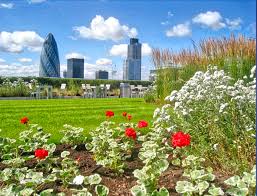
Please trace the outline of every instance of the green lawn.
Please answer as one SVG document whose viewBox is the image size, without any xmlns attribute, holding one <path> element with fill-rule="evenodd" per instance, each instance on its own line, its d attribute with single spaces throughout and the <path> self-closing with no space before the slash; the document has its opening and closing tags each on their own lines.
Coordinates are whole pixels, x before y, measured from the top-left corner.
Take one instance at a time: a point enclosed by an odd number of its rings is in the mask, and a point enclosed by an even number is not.
<svg viewBox="0 0 257 196">
<path fill-rule="evenodd" d="M 132 122 L 136 122 L 139 120 L 143 119 L 151 122 L 153 112 L 156 107 L 156 105 L 144 103 L 144 99 L 120 99 L 74 99 L 40 100 L 0 100 L 0 129 L 2 129 L 0 135 L 14 138 L 18 137 L 20 131 L 26 130 L 25 125 L 20 124 L 20 118 L 26 116 L 30 119 L 30 123 L 37 124 L 43 127 L 44 130 L 52 134 L 51 141 L 58 142 L 61 136 L 58 131 L 62 129 L 64 124 L 69 124 L 76 127 L 83 127 L 86 133 L 95 128 L 103 121 L 106 119 L 105 114 L 105 110 L 112 110 L 116 113 L 113 119 L 116 122 L 120 122 L 125 121 L 121 114 L 124 110 L 133 116 Z"/>
</svg>

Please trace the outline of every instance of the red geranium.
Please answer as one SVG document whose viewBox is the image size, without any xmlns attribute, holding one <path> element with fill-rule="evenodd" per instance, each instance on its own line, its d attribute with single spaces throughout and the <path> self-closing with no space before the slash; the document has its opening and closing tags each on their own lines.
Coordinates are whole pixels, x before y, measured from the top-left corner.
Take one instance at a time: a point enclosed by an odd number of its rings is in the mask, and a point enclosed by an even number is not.
<svg viewBox="0 0 257 196">
<path fill-rule="evenodd" d="M 175 133 L 171 136 L 171 142 L 173 147 L 182 147 L 190 145 L 190 140 L 191 138 L 189 134 L 186 134 L 181 131 L 179 131 Z"/>
<path fill-rule="evenodd" d="M 44 149 L 36 149 L 35 152 L 35 157 L 39 158 L 40 159 L 45 159 L 48 155 L 48 151 Z"/>
<path fill-rule="evenodd" d="M 138 122 L 138 128 L 143 128 L 148 126 L 148 122 L 143 120 L 142 120 Z"/>
<path fill-rule="evenodd" d="M 124 118 L 125 117 L 127 116 L 127 112 L 123 112 L 122 114 Z"/>
<path fill-rule="evenodd" d="M 126 136 L 135 140 L 136 138 L 136 131 L 132 128 L 126 128 L 125 133 Z"/>
<path fill-rule="evenodd" d="M 20 119 L 20 123 L 25 124 L 27 124 L 29 120 L 28 117 L 24 117 Z"/>
<path fill-rule="evenodd" d="M 127 115 L 128 120 L 130 121 L 132 119 L 132 115 L 128 114 L 130 115 Z"/>
<path fill-rule="evenodd" d="M 114 112 L 109 110 L 110 111 L 106 111 L 106 117 L 111 118 L 113 115 L 114 117 Z"/>
</svg>

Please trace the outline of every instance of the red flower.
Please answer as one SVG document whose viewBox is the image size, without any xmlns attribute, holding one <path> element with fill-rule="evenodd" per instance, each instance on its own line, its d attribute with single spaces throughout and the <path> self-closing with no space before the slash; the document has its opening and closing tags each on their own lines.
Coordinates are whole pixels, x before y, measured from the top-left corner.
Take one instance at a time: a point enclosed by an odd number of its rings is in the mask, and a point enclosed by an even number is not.
<svg viewBox="0 0 257 196">
<path fill-rule="evenodd" d="M 29 120 L 28 117 L 24 117 L 20 119 L 20 123 L 25 124 L 27 124 Z"/>
<path fill-rule="evenodd" d="M 138 128 L 143 128 L 148 126 L 148 122 L 143 120 L 142 120 L 138 122 Z"/>
<path fill-rule="evenodd" d="M 175 133 L 171 136 L 171 142 L 173 147 L 182 147 L 190 145 L 190 140 L 191 138 L 189 134 L 186 134 L 181 131 L 179 131 Z"/>
<path fill-rule="evenodd" d="M 127 115 L 128 120 L 130 121 L 132 119 L 132 115 L 128 114 L 130 115 Z"/>
<path fill-rule="evenodd" d="M 48 151 L 44 149 L 36 149 L 35 152 L 35 157 L 39 158 L 40 159 L 45 159 L 48 155 Z"/>
<path fill-rule="evenodd" d="M 123 112 L 122 114 L 124 118 L 125 117 L 127 116 L 127 112 Z"/>
<path fill-rule="evenodd" d="M 126 136 L 135 140 L 136 138 L 136 131 L 132 128 L 126 128 L 125 133 Z"/>
<path fill-rule="evenodd" d="M 106 117 L 111 118 L 113 115 L 114 117 L 114 112 L 109 110 L 110 111 L 106 111 Z"/>
</svg>

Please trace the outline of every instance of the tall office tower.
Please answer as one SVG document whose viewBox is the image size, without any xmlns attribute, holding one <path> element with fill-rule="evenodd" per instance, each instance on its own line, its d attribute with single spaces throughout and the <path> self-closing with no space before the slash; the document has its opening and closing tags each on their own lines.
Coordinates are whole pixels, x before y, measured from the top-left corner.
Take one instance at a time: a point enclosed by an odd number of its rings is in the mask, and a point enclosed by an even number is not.
<svg viewBox="0 0 257 196">
<path fill-rule="evenodd" d="M 108 80 L 108 74 L 109 76 L 108 71 L 104 71 L 100 70 L 95 72 L 97 73 L 96 74 L 95 78 L 98 79 L 104 79 Z"/>
<path fill-rule="evenodd" d="M 84 78 L 84 59 L 74 58 L 69 58 L 71 59 L 67 59 L 67 78 Z"/>
<path fill-rule="evenodd" d="M 142 47 L 141 43 L 139 43 L 137 38 L 132 38 L 130 39 L 130 43 L 128 46 L 128 50 L 127 55 L 126 64 L 124 72 L 126 73 L 126 78 L 129 80 L 141 80 L 141 47 Z"/>
<path fill-rule="evenodd" d="M 40 58 L 39 77 L 60 77 L 60 65 L 58 51 L 57 45 L 53 35 L 50 33 L 49 33 L 43 44 Z"/>
<path fill-rule="evenodd" d="M 127 62 L 125 59 L 123 62 L 123 80 L 128 80 L 128 71 Z"/>
</svg>

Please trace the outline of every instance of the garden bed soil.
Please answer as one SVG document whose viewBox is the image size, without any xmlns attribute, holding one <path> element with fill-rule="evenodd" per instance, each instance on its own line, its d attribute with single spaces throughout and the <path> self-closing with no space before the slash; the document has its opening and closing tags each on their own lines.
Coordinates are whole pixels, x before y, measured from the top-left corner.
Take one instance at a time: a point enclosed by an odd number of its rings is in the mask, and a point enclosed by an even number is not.
<svg viewBox="0 0 257 196">
<path fill-rule="evenodd" d="M 76 150 L 72 149 L 70 145 L 60 144 L 62 145 L 57 145 L 56 149 L 54 153 L 55 156 L 60 156 L 61 152 L 67 150 L 71 153 L 69 156 L 75 160 L 78 160 L 78 166 L 80 170 L 80 174 L 86 176 L 97 173 L 101 175 L 102 179 L 101 183 L 109 188 L 109 196 L 131 196 L 130 189 L 136 184 L 136 178 L 134 178 L 133 173 L 134 169 L 139 169 L 143 167 L 143 164 L 137 156 L 134 160 L 126 161 L 127 166 L 124 173 L 120 175 L 115 175 L 115 173 L 109 169 L 97 165 L 93 158 L 93 154 L 85 149 L 82 145 L 78 146 Z M 183 172 L 181 168 L 173 166 L 171 166 L 161 175 L 158 186 L 167 188 L 169 190 L 170 196 L 175 196 L 180 195 L 175 191 L 176 181 L 183 180 L 182 173 Z M 37 188 L 37 191 L 40 192 L 46 189 L 54 189 L 54 192 L 64 192 L 68 196 L 73 195 L 69 188 L 80 188 L 72 185 L 67 188 L 63 187 L 61 182 L 56 181 L 58 182 L 43 184 Z M 30 160 L 25 162 L 25 166 L 29 168 L 33 168 L 36 166 L 37 162 L 36 158 Z M 224 176 L 218 175 L 216 181 L 220 181 L 224 180 Z M 0 164 L 1 170 L 8 166 Z M 1 181 L 0 184 L 1 187 Z"/>
</svg>

